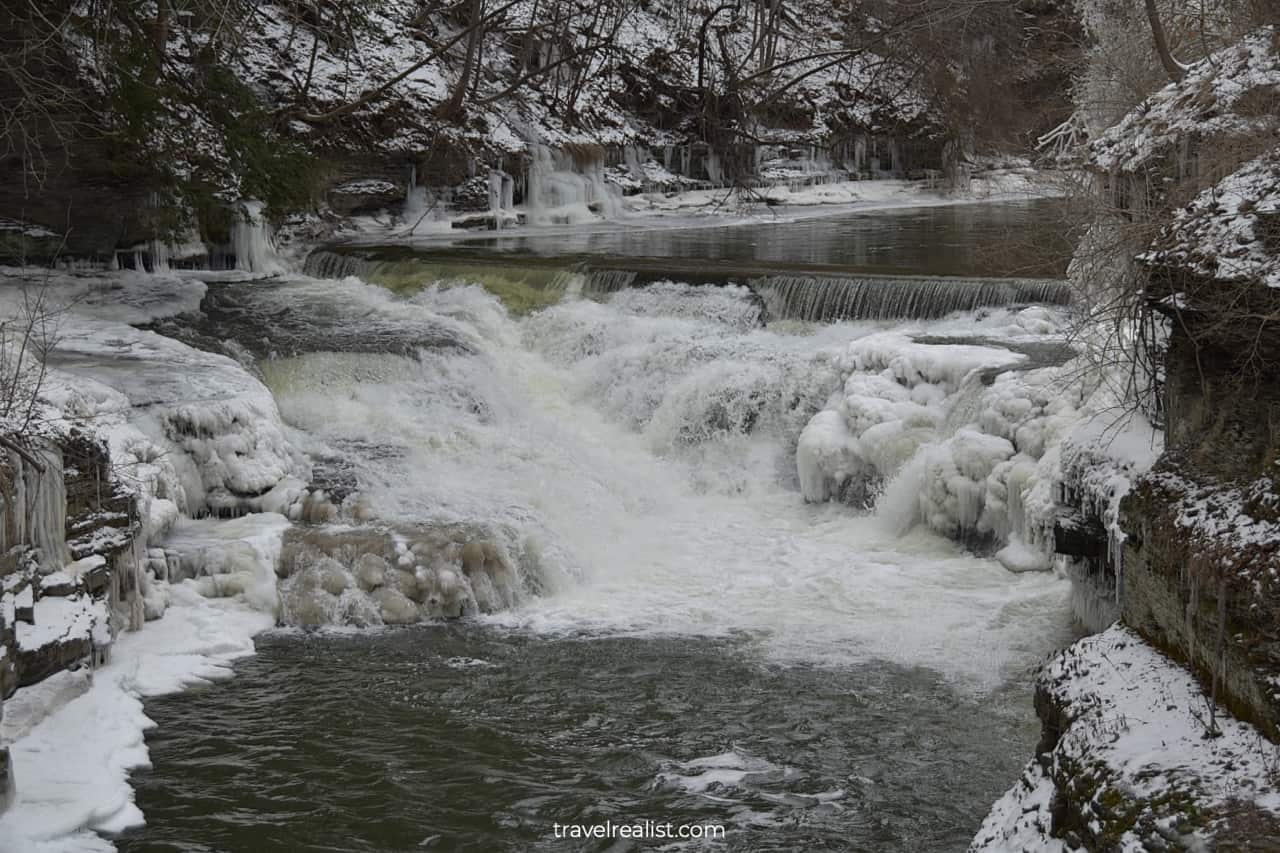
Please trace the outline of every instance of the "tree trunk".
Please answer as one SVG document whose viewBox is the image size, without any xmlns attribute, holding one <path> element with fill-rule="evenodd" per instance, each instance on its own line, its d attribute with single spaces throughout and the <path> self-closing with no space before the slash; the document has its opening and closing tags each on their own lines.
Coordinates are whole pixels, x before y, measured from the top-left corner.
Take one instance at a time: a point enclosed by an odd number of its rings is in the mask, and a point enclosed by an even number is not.
<svg viewBox="0 0 1280 853">
<path fill-rule="evenodd" d="M 452 119 L 461 113 L 470 84 L 477 53 L 485 28 L 479 25 L 483 16 L 483 0 L 472 0 L 468 25 L 472 27 L 466 48 L 463 67 L 450 98 L 439 107 L 438 116 L 442 119 Z"/>
<path fill-rule="evenodd" d="M 152 39 L 153 56 L 151 64 L 148 70 L 149 83 L 154 84 L 158 79 L 161 73 L 167 53 L 167 44 L 169 32 L 170 8 L 169 0 L 158 0 L 156 17 L 153 24 Z"/>
<path fill-rule="evenodd" d="M 1162 65 L 1169 78 L 1175 82 L 1179 81 L 1185 76 L 1186 70 L 1173 56 L 1168 45 L 1164 29 L 1157 10 L 1155 0 L 1145 0 L 1145 8 L 1152 32 L 1156 50 Z"/>
</svg>

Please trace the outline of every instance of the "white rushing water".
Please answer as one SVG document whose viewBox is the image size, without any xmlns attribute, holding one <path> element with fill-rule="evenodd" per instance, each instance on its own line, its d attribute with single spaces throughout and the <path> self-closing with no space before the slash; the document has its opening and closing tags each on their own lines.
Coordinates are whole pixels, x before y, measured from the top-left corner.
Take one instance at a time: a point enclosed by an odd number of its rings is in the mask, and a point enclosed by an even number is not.
<svg viewBox="0 0 1280 853">
<path fill-rule="evenodd" d="M 384 314 L 447 318 L 466 330 L 475 352 L 422 349 L 417 356 L 318 352 L 266 363 L 266 380 L 299 444 L 320 455 L 344 456 L 355 468 L 360 491 L 343 512 L 397 525 L 460 524 L 486 528 L 519 568 L 529 593 L 487 617 L 502 624 L 552 632 L 592 631 L 718 635 L 747 632 L 778 659 L 841 662 L 875 659 L 932 667 L 976 687 L 991 687 L 1061 639 L 1066 620 L 1067 584 L 1049 573 L 1018 575 L 922 529 L 902 534 L 900 522 L 857 513 L 842 504 L 806 504 L 795 471 L 795 442 L 805 424 L 842 382 L 834 352 L 882 326 L 853 324 L 809 328 L 806 335 L 751 328 L 742 318 L 755 316 L 746 293 L 674 285 L 619 293 L 609 303 L 567 302 L 520 321 L 507 317 L 495 299 L 476 288 L 429 289 L 404 304 L 384 291 L 350 280 L 294 282 L 273 292 L 272 301 L 332 299 L 374 326 Z M 969 318 L 935 324 L 941 332 L 972 327 Z"/>
<path fill-rule="evenodd" d="M 53 702 L 31 693 L 32 714 L 13 746 L 18 798 L 0 824 L 21 850 L 102 849 L 94 830 L 118 830 L 141 822 L 126 775 L 145 758 L 139 698 L 226 674 L 229 660 L 250 650 L 252 633 L 272 623 L 373 625 L 468 613 L 497 629 L 556 636 L 589 634 L 747 638 L 768 660 L 837 665 L 876 661 L 932 668 L 963 690 L 985 693 L 1063 641 L 1069 632 L 1068 582 L 1051 572 L 1015 573 L 954 543 L 947 525 L 985 522 L 1014 472 L 1030 470 L 1007 439 L 968 437 L 963 422 L 990 414 L 974 395 L 994 393 L 1006 408 L 988 430 L 1009 432 L 1024 451 L 1043 435 L 1032 381 L 975 383 L 969 377 L 1022 358 L 1003 348 L 912 343 L 909 335 L 1036 339 L 1054 331 L 1045 309 L 992 308 L 937 320 L 760 326 L 761 300 L 747 289 L 664 283 L 562 302 L 522 319 L 509 316 L 497 299 L 476 286 L 433 287 L 405 298 L 352 277 L 211 284 L 123 272 L 59 282 L 74 305 L 50 376 L 49 401 L 77 424 L 92 424 L 138 495 L 144 522 L 138 544 L 139 611 L 161 622 L 119 642 L 92 690 Z M 228 322 L 199 338 L 227 352 L 220 356 L 129 326 L 193 311 L 199 303 Z M 891 482 L 878 515 L 815 495 L 865 463 Z M 100 739 L 101 776 L 82 780 L 79 732 L 92 717 L 109 721 L 111 737 Z M 1000 532 L 1023 531 L 1003 515 Z M 277 566 L 293 574 L 276 588 Z"/>
</svg>

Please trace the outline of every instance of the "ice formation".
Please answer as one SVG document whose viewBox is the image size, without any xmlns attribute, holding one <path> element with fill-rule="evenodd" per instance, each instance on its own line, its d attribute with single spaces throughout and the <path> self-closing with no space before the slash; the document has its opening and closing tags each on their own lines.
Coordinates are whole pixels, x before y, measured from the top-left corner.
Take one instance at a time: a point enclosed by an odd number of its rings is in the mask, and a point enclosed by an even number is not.
<svg viewBox="0 0 1280 853">
<path fill-rule="evenodd" d="M 994 551 L 997 559 L 1011 571 L 1049 569 L 1054 559 L 1054 526 L 1068 487 L 1079 494 L 1079 501 L 1112 531 L 1113 558 L 1119 559 L 1118 507 L 1133 478 L 1150 468 L 1161 447 L 1150 424 L 1121 405 L 1112 392 L 1075 361 L 1041 367 L 1023 366 L 1026 356 L 1001 347 L 915 342 L 901 333 L 885 333 L 854 341 L 839 359 L 845 385 L 806 426 L 798 443 L 796 463 L 802 491 L 808 501 L 840 500 L 862 506 L 875 505 L 879 516 L 894 530 L 904 530 L 919 522 L 940 534 Z M 1014 314 L 1010 347 L 1055 330 L 1054 316 L 1038 306 Z"/>
<path fill-rule="evenodd" d="M 268 224 L 264 217 L 265 204 L 252 198 L 241 202 L 239 211 L 232 224 L 231 242 L 238 269 L 256 273 L 277 274 L 285 272 L 288 267 L 277 255 Z"/>
<path fill-rule="evenodd" d="M 568 153 L 554 151 L 546 145 L 535 144 L 530 146 L 532 160 L 526 173 L 524 195 L 528 219 L 533 224 L 573 224 L 592 221 L 599 216 L 616 219 L 621 208 L 621 193 L 616 186 L 606 183 L 602 159 L 598 156 L 591 158 L 575 157 Z"/>
</svg>

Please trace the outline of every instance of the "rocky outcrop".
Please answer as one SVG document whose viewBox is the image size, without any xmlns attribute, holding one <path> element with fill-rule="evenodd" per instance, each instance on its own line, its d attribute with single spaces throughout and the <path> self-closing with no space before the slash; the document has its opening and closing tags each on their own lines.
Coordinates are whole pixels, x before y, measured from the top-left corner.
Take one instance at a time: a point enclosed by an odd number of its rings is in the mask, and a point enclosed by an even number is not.
<svg viewBox="0 0 1280 853">
<path fill-rule="evenodd" d="M 0 697 L 10 696 L 18 687 L 34 684 L 64 669 L 103 662 L 115 628 L 130 627 L 139 593 L 125 564 L 132 558 L 128 548 L 136 531 L 132 501 L 115 490 L 105 448 L 77 431 L 56 440 L 48 439 L 20 454 L 12 450 L 0 471 L 5 551 L 0 558 Z"/>
<path fill-rule="evenodd" d="M 1250 518 L 1239 491 L 1188 479 L 1170 462 L 1149 477 L 1124 504 L 1125 527 L 1130 533 L 1123 552 L 1124 621 L 1150 642 L 1186 664 L 1207 689 L 1241 718 L 1254 724 L 1271 739 L 1280 740 L 1280 557 L 1280 526 Z M 1230 525 L 1216 541 L 1212 535 L 1215 518 Z"/>
<path fill-rule="evenodd" d="M 496 533 L 458 524 L 390 530 L 370 527 L 294 527 L 286 534 L 277 573 L 280 578 L 281 618 L 286 624 L 312 626 L 336 624 L 371 625 L 382 624 L 395 625 L 490 612 L 513 606 L 524 592 L 520 568 L 509 549 L 501 544 Z"/>
<path fill-rule="evenodd" d="M 1280 849 L 1280 747 L 1259 738 L 1254 728 L 1231 717 L 1225 708 L 1210 701 L 1196 681 L 1180 666 L 1146 643 L 1134 631 L 1118 625 L 1069 647 L 1046 666 L 1036 684 L 1036 708 L 1044 727 L 1036 755 L 1012 789 L 992 808 L 969 851 L 1032 851 L 1052 853 L 1071 851 L 1263 851 Z"/>
</svg>

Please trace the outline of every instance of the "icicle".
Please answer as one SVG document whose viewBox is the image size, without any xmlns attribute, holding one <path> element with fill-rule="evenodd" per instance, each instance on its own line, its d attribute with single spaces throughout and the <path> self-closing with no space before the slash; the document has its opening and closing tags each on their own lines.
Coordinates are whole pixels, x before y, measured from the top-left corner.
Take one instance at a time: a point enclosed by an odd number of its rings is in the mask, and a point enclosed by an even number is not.
<svg viewBox="0 0 1280 853">
<path fill-rule="evenodd" d="M 598 215 L 607 218 L 616 218 L 622 211 L 619 188 L 605 183 L 602 158 L 596 156 L 579 163 L 563 152 L 556 153 L 545 145 L 531 144 L 532 159 L 527 173 L 525 200 L 530 221 L 537 224 L 572 224 L 594 220 Z"/>
<path fill-rule="evenodd" d="M 265 205 L 258 200 L 246 199 L 239 203 L 240 215 L 236 216 L 232 229 L 232 244 L 236 259 L 236 268 L 254 273 L 280 274 L 287 271 L 286 265 L 276 254 L 268 227 L 262 215 Z"/>
</svg>

